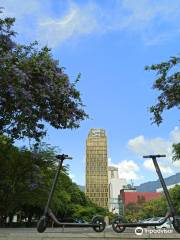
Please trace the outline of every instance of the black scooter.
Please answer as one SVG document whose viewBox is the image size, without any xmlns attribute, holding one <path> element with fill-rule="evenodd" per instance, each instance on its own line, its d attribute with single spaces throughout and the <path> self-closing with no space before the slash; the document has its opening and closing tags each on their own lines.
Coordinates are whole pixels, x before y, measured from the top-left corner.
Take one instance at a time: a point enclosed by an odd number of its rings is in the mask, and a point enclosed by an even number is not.
<svg viewBox="0 0 180 240">
<path fill-rule="evenodd" d="M 58 178 L 60 172 L 62 168 L 63 162 L 66 159 L 73 159 L 67 155 L 61 154 L 63 155 L 57 155 L 56 157 L 59 161 L 59 163 L 57 171 L 55 175 L 51 189 L 49 195 L 47 203 L 45 207 L 44 212 L 37 224 L 37 231 L 40 233 L 44 232 L 46 230 L 48 222 L 48 218 L 50 218 L 57 226 L 65 228 L 63 227 L 91 227 L 96 232 L 100 232 L 104 231 L 106 224 L 103 217 L 101 216 L 96 216 L 92 219 L 91 223 L 68 223 L 60 222 L 53 213 L 51 209 L 49 208 L 51 203 L 51 202 Z"/>
<path fill-rule="evenodd" d="M 152 159 L 158 176 L 162 187 L 164 192 L 165 197 L 167 201 L 169 207 L 169 211 L 167 212 L 165 216 L 160 222 L 156 223 L 149 222 L 147 223 L 128 223 L 123 220 L 123 217 L 119 216 L 114 219 L 112 223 L 112 227 L 114 231 L 118 233 L 122 233 L 126 228 L 127 227 L 140 227 L 144 228 L 150 226 L 159 226 L 165 223 L 167 219 L 171 217 L 173 219 L 172 223 L 174 228 L 176 231 L 176 232 L 180 233 L 180 216 L 178 216 L 176 211 L 174 207 L 168 190 L 161 172 L 158 164 L 156 158 L 165 157 L 167 156 L 165 155 L 151 155 L 147 156 L 143 156 L 143 158 L 150 158 Z"/>
</svg>

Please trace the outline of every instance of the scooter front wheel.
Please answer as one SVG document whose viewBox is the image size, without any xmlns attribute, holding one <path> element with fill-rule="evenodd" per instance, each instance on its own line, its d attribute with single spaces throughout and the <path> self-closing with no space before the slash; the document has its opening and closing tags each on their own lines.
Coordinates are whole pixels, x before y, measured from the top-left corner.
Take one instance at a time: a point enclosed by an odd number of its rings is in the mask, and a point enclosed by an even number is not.
<svg viewBox="0 0 180 240">
<path fill-rule="evenodd" d="M 106 224 L 103 217 L 101 216 L 95 216 L 94 218 L 93 216 L 92 223 L 93 224 L 97 225 L 99 226 L 94 226 L 92 227 L 95 232 L 103 232 L 106 226 Z"/>
<path fill-rule="evenodd" d="M 46 216 L 42 216 L 39 220 L 37 224 L 37 231 L 40 233 L 42 233 L 46 230 L 47 226 L 47 217 Z"/>
<path fill-rule="evenodd" d="M 120 225 L 123 224 L 123 218 L 119 216 L 115 218 L 112 222 L 112 227 L 115 232 L 120 233 L 124 232 L 126 228 L 127 227 Z"/>
</svg>

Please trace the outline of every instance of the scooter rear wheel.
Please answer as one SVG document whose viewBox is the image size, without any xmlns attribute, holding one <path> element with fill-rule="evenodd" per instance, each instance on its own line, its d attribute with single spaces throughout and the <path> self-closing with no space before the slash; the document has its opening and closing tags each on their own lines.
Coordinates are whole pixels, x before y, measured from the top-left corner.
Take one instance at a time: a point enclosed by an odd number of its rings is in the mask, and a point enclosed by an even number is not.
<svg viewBox="0 0 180 240">
<path fill-rule="evenodd" d="M 37 231 L 40 233 L 42 233 L 46 230 L 47 226 L 47 217 L 46 216 L 42 216 L 39 220 L 37 224 Z"/>
<path fill-rule="evenodd" d="M 174 228 L 177 233 L 180 233 L 180 227 L 173 225 Z"/>
<path fill-rule="evenodd" d="M 180 233 L 180 217 L 179 216 L 175 216 L 172 223 L 174 228 L 177 233 Z"/>
<path fill-rule="evenodd" d="M 103 217 L 101 216 L 95 216 L 94 218 L 93 216 L 92 223 L 93 224 L 98 224 L 98 226 L 94 226 L 92 227 L 95 232 L 103 232 L 106 226 L 106 224 Z"/>
<path fill-rule="evenodd" d="M 125 226 L 118 225 L 123 223 L 123 218 L 120 216 L 116 217 L 112 222 L 112 227 L 115 232 L 120 233 L 124 232 L 126 228 Z"/>
</svg>

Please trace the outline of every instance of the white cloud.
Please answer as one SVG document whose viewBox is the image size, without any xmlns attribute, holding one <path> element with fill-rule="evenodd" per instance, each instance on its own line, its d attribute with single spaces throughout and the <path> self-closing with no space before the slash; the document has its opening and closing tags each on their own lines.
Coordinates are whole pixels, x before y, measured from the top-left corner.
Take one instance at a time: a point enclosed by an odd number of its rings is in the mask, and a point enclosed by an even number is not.
<svg viewBox="0 0 180 240">
<path fill-rule="evenodd" d="M 62 18 L 58 19 L 54 19 L 50 18 L 46 20 L 41 20 L 39 24 L 40 27 L 39 36 L 43 36 L 44 41 L 46 41 L 53 46 L 61 45 L 61 44 L 69 39 L 76 39 L 81 36 L 83 36 L 91 33 L 97 29 L 97 23 L 96 19 L 94 15 L 94 11 L 96 11 L 96 6 L 91 4 L 88 5 L 82 8 L 75 4 L 71 4 L 68 11 Z"/>
<path fill-rule="evenodd" d="M 156 154 L 166 154 L 167 156 L 171 156 L 172 150 L 172 143 L 169 141 L 165 141 L 165 140 L 161 138 L 145 139 L 143 135 L 136 137 L 133 139 L 129 140 L 128 145 L 129 149 L 130 149 L 138 155 L 142 157 L 143 155 Z"/>
<path fill-rule="evenodd" d="M 112 166 L 114 166 L 118 168 L 119 177 L 121 178 L 125 178 L 127 180 L 135 180 L 143 178 L 139 175 L 138 171 L 139 173 L 139 166 L 132 160 L 124 160 L 116 164 L 114 164 L 110 161 L 109 160 L 109 165 Z"/>
<path fill-rule="evenodd" d="M 174 167 L 180 167 L 180 163 L 178 161 L 176 162 L 172 162 L 172 144 L 175 143 L 180 142 L 180 131 L 178 127 L 176 127 L 170 132 L 170 136 L 168 140 L 161 138 L 157 138 L 147 139 L 143 136 L 142 135 L 129 140 L 128 144 L 128 148 L 138 155 L 140 158 L 144 155 L 157 154 L 165 154 L 167 158 L 162 158 L 158 160 L 161 169 L 164 174 L 168 175 L 173 173 L 174 169 Z M 144 161 L 144 167 L 150 170 L 155 171 L 152 161 L 152 160 L 149 159 Z"/>
<path fill-rule="evenodd" d="M 174 130 L 171 131 L 170 134 L 171 139 L 172 143 L 179 143 L 180 141 L 180 131 L 178 127 L 175 127 Z"/>
<path fill-rule="evenodd" d="M 66 6 L 67 4 L 67 9 L 64 13 L 63 9 L 56 9 L 59 13 L 57 17 L 54 16 L 52 9 L 52 2 L 49 0 L 41 2 L 37 0 L 26 1 L 18 0 L 14 0 L 12 5 L 12 0 L 2 0 L 1 4 L 4 6 L 3 15 L 16 18 L 16 22 L 15 26 L 19 34 L 28 35 L 30 38 L 39 40 L 43 44 L 48 44 L 48 46 L 53 47 L 59 46 L 68 40 L 75 40 L 81 37 L 89 34 L 97 30 L 98 26 L 97 21 L 97 13 L 98 5 L 91 3 L 87 3 L 82 6 L 80 6 L 73 1 L 67 1 Z M 29 16 L 31 17 L 31 22 L 27 21 Z"/>
<path fill-rule="evenodd" d="M 126 31 L 131 34 L 135 34 L 141 38 L 146 45 L 153 45 L 168 41 L 176 37 L 180 34 L 178 25 L 180 18 L 179 10 L 180 8 L 180 1 L 176 0 L 172 1 L 162 0 L 164 1 L 146 0 L 140 0 L 136 1 L 128 0 L 114 0 L 110 3 L 106 4 L 99 4 L 95 1 L 89 1 L 85 2 L 81 5 L 72 0 L 62 3 L 61 5 L 66 6 L 66 12 L 63 11 L 63 7 L 55 10 L 59 13 L 54 16 L 52 8 L 52 1 L 48 0 L 44 1 L 33 0 L 29 1 L 13 0 L 1 0 L 1 5 L 5 7 L 5 15 L 14 16 L 17 18 L 17 29 L 20 34 L 31 36 L 34 40 L 36 38 L 43 43 L 48 43 L 51 47 L 55 47 L 61 45 L 65 42 L 71 42 L 82 37 L 93 33 L 100 34 L 104 34 L 113 31 Z M 31 22 L 27 22 L 27 17 L 31 17 Z"/>
<path fill-rule="evenodd" d="M 160 161 L 159 166 L 160 168 L 162 173 L 166 175 L 171 175 L 173 174 L 173 170 L 169 164 L 165 164 L 161 162 Z M 152 160 L 148 159 L 149 160 L 145 160 L 143 164 L 145 168 L 151 171 L 155 171 L 155 168 L 153 163 Z"/>
</svg>

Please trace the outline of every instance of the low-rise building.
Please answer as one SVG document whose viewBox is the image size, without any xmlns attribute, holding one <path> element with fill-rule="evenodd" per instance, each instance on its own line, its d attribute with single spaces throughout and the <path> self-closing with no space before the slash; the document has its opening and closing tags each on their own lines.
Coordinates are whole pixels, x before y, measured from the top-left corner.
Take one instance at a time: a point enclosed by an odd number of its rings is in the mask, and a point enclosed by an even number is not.
<svg viewBox="0 0 180 240">
<path fill-rule="evenodd" d="M 161 194 L 162 193 L 156 192 L 137 192 L 131 189 L 125 190 L 127 189 L 122 189 L 120 192 L 120 199 L 122 200 L 124 207 L 126 207 L 131 203 L 135 203 L 142 202 L 142 201 L 146 202 L 151 200 L 160 198 Z"/>
</svg>

